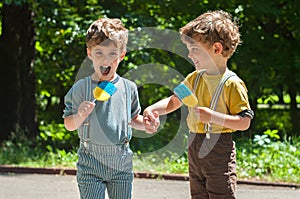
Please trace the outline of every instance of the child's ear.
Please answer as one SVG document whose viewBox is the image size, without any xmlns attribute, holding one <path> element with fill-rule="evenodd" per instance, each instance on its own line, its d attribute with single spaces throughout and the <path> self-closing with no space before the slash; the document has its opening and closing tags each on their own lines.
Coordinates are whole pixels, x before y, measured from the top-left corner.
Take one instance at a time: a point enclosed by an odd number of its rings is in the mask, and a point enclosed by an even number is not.
<svg viewBox="0 0 300 199">
<path fill-rule="evenodd" d="M 126 51 L 123 51 L 120 56 L 120 60 L 121 62 L 124 58 L 126 54 Z"/>
<path fill-rule="evenodd" d="M 223 50 L 223 45 L 219 42 L 217 42 L 213 44 L 213 46 L 215 54 L 222 54 Z"/>
<path fill-rule="evenodd" d="M 91 60 L 92 60 L 91 49 L 90 48 L 86 48 L 88 58 Z"/>
</svg>

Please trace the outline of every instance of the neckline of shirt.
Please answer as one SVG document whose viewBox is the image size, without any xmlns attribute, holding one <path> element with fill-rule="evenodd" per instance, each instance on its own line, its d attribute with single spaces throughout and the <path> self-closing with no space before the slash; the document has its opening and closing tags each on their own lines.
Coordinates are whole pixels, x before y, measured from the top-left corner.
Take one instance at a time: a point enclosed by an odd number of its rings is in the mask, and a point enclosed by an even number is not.
<svg viewBox="0 0 300 199">
<path fill-rule="evenodd" d="M 114 84 L 115 84 L 119 81 L 120 77 L 118 74 L 112 81 L 109 81 Z M 97 84 L 101 83 L 103 81 L 98 81 L 92 80 L 92 83 Z"/>
</svg>

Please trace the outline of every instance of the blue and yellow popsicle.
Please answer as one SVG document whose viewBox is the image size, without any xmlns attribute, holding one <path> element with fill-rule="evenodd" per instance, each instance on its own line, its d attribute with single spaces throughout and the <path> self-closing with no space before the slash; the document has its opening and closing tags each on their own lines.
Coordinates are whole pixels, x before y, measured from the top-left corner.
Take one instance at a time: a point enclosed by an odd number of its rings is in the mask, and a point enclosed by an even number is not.
<svg viewBox="0 0 300 199">
<path fill-rule="evenodd" d="M 101 101 L 105 101 L 109 99 L 117 90 L 117 89 L 114 84 L 108 81 L 104 81 L 100 83 L 99 83 L 97 87 L 93 90 L 93 94 L 95 99 L 94 101 L 96 100 Z"/>
<path fill-rule="evenodd" d="M 184 104 L 189 107 L 193 107 L 197 106 L 198 102 L 197 98 L 196 97 L 193 93 L 184 83 L 180 83 L 179 85 L 174 88 L 174 92 L 175 94 L 183 103 Z"/>
</svg>

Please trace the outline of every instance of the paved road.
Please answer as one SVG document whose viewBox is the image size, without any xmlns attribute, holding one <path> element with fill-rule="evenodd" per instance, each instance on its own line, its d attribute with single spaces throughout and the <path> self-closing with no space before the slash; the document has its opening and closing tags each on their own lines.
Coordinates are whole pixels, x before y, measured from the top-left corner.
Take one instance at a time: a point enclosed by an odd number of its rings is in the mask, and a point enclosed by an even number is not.
<svg viewBox="0 0 300 199">
<path fill-rule="evenodd" d="M 0 199 L 78 199 L 79 197 L 75 176 L 71 175 L 62 176 L 56 175 L 21 174 L 8 174 L 0 173 Z M 156 180 L 150 179 L 143 179 L 135 178 L 133 186 L 133 199 L 189 199 L 189 183 L 185 181 Z M 244 185 L 238 185 L 238 199 L 293 199 L 300 198 L 300 190 L 298 189 L 271 187 L 267 186 L 263 187 Z"/>
</svg>

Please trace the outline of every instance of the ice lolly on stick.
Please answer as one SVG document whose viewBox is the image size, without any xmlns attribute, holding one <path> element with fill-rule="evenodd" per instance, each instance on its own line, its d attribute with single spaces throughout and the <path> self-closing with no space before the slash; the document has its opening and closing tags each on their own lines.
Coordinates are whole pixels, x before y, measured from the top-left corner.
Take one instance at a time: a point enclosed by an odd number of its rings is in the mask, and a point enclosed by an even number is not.
<svg viewBox="0 0 300 199">
<path fill-rule="evenodd" d="M 184 104 L 189 107 L 195 107 L 198 103 L 198 101 L 196 97 L 192 92 L 184 83 L 180 83 L 179 85 L 174 88 L 174 92 L 175 94 L 183 103 Z"/>
<path fill-rule="evenodd" d="M 109 99 L 117 90 L 117 89 L 114 84 L 108 81 L 104 81 L 100 83 L 99 83 L 97 87 L 93 90 L 93 94 L 95 99 L 93 102 L 95 102 L 95 100 L 101 101 L 105 101 Z"/>
</svg>

